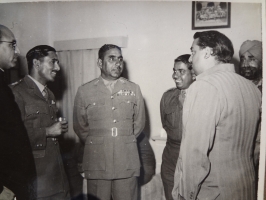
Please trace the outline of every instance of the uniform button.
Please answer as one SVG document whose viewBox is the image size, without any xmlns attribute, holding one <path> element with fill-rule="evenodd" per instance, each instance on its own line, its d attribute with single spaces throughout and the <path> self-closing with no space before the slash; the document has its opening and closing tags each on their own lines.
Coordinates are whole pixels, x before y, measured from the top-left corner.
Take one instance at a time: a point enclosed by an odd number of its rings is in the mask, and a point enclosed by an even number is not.
<svg viewBox="0 0 266 200">
<path fill-rule="evenodd" d="M 95 101 L 93 104 L 94 105 L 96 105 Z"/>
<path fill-rule="evenodd" d="M 38 114 L 39 114 L 39 111 L 35 112 Z"/>
<path fill-rule="evenodd" d="M 114 123 L 118 122 L 116 121 L 118 120 L 113 120 Z"/>
<path fill-rule="evenodd" d="M 112 110 L 115 110 L 115 107 L 112 107 Z"/>
<path fill-rule="evenodd" d="M 51 119 L 55 118 L 53 117 L 52 115 Z"/>
<path fill-rule="evenodd" d="M 111 96 L 111 99 L 115 98 L 113 97 L 115 96 Z"/>
<path fill-rule="evenodd" d="M 39 146 L 43 146 L 41 143 Z"/>
<path fill-rule="evenodd" d="M 130 101 L 127 101 L 127 103 L 130 103 Z"/>
<path fill-rule="evenodd" d="M 57 145 L 57 142 L 53 143 L 56 145 Z"/>
<path fill-rule="evenodd" d="M 35 145 L 38 147 L 39 147 L 39 144 Z"/>
</svg>

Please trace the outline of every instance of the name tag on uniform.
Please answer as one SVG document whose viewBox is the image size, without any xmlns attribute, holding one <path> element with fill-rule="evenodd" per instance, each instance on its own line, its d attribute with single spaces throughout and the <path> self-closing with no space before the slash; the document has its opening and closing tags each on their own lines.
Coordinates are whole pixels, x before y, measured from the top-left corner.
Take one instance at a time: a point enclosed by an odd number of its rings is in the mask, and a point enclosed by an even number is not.
<svg viewBox="0 0 266 200">
<path fill-rule="evenodd" d="M 117 96 L 135 96 L 135 95 L 134 91 L 128 90 L 120 90 L 117 94 Z"/>
</svg>

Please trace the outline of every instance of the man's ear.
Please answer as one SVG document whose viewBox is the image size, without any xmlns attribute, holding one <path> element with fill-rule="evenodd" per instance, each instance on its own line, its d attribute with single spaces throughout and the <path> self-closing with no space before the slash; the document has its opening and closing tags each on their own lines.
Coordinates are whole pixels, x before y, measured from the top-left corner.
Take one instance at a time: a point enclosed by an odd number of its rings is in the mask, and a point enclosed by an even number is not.
<svg viewBox="0 0 266 200">
<path fill-rule="evenodd" d="M 97 64 L 100 69 L 102 69 L 102 60 L 100 59 L 98 59 Z"/>
<path fill-rule="evenodd" d="M 33 59 L 32 63 L 33 61 L 33 69 L 34 67 L 37 71 L 40 65 L 40 61 L 36 59 Z"/>
<path fill-rule="evenodd" d="M 206 59 L 210 57 L 211 55 L 212 57 L 213 52 L 212 48 L 208 47 L 205 47 L 204 50 L 205 50 L 205 54 L 204 58 Z"/>
</svg>

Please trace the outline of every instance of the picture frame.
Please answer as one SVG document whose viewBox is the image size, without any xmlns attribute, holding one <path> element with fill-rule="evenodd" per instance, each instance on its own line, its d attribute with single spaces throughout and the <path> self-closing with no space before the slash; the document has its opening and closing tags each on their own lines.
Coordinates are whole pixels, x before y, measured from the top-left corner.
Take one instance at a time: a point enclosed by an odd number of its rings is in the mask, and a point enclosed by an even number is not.
<svg viewBox="0 0 266 200">
<path fill-rule="evenodd" d="M 231 26 L 231 3 L 229 2 L 225 2 L 205 1 L 193 1 L 192 4 L 192 30 L 203 29 L 209 29 L 226 28 L 230 28 Z"/>
</svg>

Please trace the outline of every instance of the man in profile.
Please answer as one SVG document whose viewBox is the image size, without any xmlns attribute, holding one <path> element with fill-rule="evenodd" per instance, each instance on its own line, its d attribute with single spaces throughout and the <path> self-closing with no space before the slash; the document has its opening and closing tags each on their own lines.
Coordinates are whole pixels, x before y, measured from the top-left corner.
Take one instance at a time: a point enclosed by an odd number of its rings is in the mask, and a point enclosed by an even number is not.
<svg viewBox="0 0 266 200">
<path fill-rule="evenodd" d="M 102 200 L 110 200 L 111 196 L 115 200 L 136 200 L 138 192 L 138 183 L 137 178 L 140 173 L 140 162 L 137 145 L 137 138 L 143 129 L 145 124 L 145 116 L 144 103 L 140 88 L 138 85 L 121 77 L 123 69 L 123 58 L 121 48 L 115 45 L 108 44 L 101 47 L 99 51 L 98 67 L 101 69 L 101 76 L 79 87 L 75 98 L 73 118 L 74 121 L 73 126 L 76 133 L 85 145 L 83 159 L 83 168 L 87 182 L 88 194 L 96 197 Z"/>
<path fill-rule="evenodd" d="M 29 50 L 26 56 L 28 64 L 28 69 L 29 75 L 27 75 L 20 81 L 12 85 L 12 90 L 21 113 L 22 119 L 26 128 L 32 147 L 37 174 L 37 200 L 65 200 L 70 199 L 68 179 L 65 172 L 58 142 L 58 137 L 68 131 L 68 126 L 67 121 L 58 119 L 57 113 L 56 100 L 54 95 L 51 90 L 47 87 L 47 83 L 55 80 L 57 74 L 60 69 L 59 62 L 56 51 L 53 47 L 46 45 L 39 45 Z"/>
<path fill-rule="evenodd" d="M 7 27 L 0 25 L 0 114 L 0 186 L 0 199 L 8 200 L 13 199 L 15 194 L 17 200 L 32 200 L 36 199 L 35 188 L 34 184 L 36 173 L 33 157 L 29 140 L 26 130 L 22 121 L 18 106 L 15 101 L 11 90 L 5 81 L 5 71 L 16 66 L 19 53 L 19 50 L 17 46 L 16 40 L 13 34 Z"/>
<path fill-rule="evenodd" d="M 231 199 L 252 200 L 256 200 L 255 177 L 255 173 L 253 159 L 254 142 L 256 135 L 260 116 L 261 98 L 261 94 L 258 88 L 250 81 L 235 73 L 234 65 L 229 64 L 234 53 L 233 46 L 230 40 L 223 34 L 217 31 L 205 31 L 194 33 L 194 41 L 191 48 L 192 53 L 190 58 L 196 77 L 196 81 L 189 87 L 184 104 L 183 115 L 183 132 L 180 152 L 176 168 L 175 177 L 175 184 L 172 192 L 174 199 L 209 200 L 219 199 L 224 200 Z"/>
</svg>

